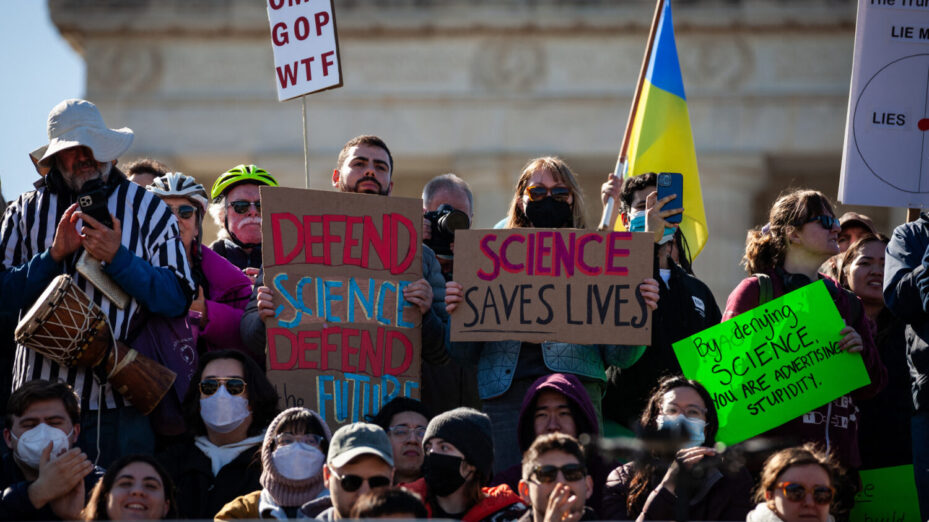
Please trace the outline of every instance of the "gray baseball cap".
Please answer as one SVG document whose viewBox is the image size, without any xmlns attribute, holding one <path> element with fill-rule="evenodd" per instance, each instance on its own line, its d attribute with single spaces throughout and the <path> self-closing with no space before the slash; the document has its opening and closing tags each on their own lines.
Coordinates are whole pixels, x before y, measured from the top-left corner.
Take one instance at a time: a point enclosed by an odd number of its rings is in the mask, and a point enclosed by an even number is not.
<svg viewBox="0 0 929 522">
<path fill-rule="evenodd" d="M 327 460 L 327 464 L 336 468 L 340 468 L 359 456 L 364 455 L 373 455 L 379 457 L 392 467 L 394 466 L 391 445 L 386 433 L 381 427 L 373 424 L 361 422 L 357 422 L 340 427 L 333 435 L 329 445 Z"/>
</svg>

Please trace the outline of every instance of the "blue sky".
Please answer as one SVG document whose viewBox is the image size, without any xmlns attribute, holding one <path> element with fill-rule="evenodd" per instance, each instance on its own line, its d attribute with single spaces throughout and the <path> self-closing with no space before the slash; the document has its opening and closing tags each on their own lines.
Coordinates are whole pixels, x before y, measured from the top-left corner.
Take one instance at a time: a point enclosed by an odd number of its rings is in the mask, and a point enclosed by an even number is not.
<svg viewBox="0 0 929 522">
<path fill-rule="evenodd" d="M 0 88 L 0 178 L 4 197 L 8 200 L 29 189 L 38 176 L 28 158 L 28 153 L 38 147 L 47 143 L 46 123 L 49 110 L 62 99 L 84 96 L 85 88 L 85 66 L 83 60 L 61 37 L 50 20 L 45 0 L 5 0 L 0 3 L 0 67 L 4 73 Z"/>
</svg>

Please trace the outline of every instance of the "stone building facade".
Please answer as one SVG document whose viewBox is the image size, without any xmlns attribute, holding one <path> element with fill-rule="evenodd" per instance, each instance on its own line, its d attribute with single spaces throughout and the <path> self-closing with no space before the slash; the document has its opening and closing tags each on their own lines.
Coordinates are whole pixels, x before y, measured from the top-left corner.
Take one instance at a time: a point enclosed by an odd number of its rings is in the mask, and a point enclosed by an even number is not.
<svg viewBox="0 0 929 522">
<path fill-rule="evenodd" d="M 335 0 L 344 87 L 307 98 L 310 188 L 327 188 L 340 145 L 359 133 L 384 136 L 396 159 L 396 193 L 418 197 L 424 183 L 437 174 L 455 171 L 474 189 L 476 226 L 489 227 L 505 214 L 520 167 L 533 156 L 560 155 L 580 174 L 592 223 L 600 217 L 599 187 L 613 167 L 626 122 L 654 7 L 653 0 Z M 811 186 L 836 195 L 851 67 L 856 3 L 850 0 L 679 0 L 672 7 L 711 235 L 710 244 L 694 265 L 699 276 L 709 283 L 721 305 L 744 273 L 739 265 L 747 229 L 762 223 L 774 196 L 788 186 Z M 53 23 L 87 62 L 87 97 L 97 103 L 109 121 L 134 128 L 137 138 L 126 159 L 150 155 L 207 183 L 237 163 L 256 163 L 271 171 L 287 186 L 304 186 L 301 101 L 277 102 L 268 22 L 264 2 L 257 0 L 49 0 Z M 862 208 L 887 230 L 904 218 L 901 210 Z"/>
</svg>

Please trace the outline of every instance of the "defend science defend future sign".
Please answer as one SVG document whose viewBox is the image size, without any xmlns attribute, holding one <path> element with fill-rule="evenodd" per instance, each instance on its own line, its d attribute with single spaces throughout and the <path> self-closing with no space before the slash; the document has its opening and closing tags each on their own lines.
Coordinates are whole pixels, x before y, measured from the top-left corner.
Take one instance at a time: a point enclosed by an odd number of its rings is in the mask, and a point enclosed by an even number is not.
<svg viewBox="0 0 929 522">
<path fill-rule="evenodd" d="M 530 342 L 556 341 L 580 344 L 617 344 L 648 345 L 651 339 L 651 315 L 638 290 L 638 285 L 653 274 L 653 235 L 648 233 L 604 232 L 570 229 L 526 229 L 503 230 L 457 230 L 455 238 L 454 280 L 462 285 L 463 300 L 451 316 L 451 340 L 458 341 L 520 340 Z"/>
<path fill-rule="evenodd" d="M 716 440 L 732 445 L 781 425 L 870 382 L 861 355 L 843 351 L 838 345 L 845 322 L 839 314 L 823 282 L 817 281 L 674 344 L 673 348 L 686 377 L 701 382 L 710 394 L 716 408 L 720 426 Z"/>
<path fill-rule="evenodd" d="M 422 278 L 422 202 L 416 199 L 261 186 L 264 285 L 273 289 L 274 317 L 265 320 L 267 335 L 267 373 L 287 407 L 304 406 L 317 411 L 333 429 L 345 423 L 361 421 L 395 396 L 419 397 L 421 358 L 421 314 L 419 308 L 402 297 L 407 285 Z"/>
</svg>

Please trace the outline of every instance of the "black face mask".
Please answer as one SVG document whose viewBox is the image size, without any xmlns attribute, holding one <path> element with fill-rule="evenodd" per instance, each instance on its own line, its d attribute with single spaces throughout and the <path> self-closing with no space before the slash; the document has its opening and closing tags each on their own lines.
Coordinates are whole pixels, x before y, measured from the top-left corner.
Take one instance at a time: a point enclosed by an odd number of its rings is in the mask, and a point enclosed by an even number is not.
<svg viewBox="0 0 929 522">
<path fill-rule="evenodd" d="M 425 456 L 423 468 L 425 481 L 429 488 L 439 497 L 445 497 L 450 495 L 461 487 L 466 482 L 466 477 L 462 476 L 460 470 L 463 459 L 459 457 L 434 453 L 430 453 Z"/>
<path fill-rule="evenodd" d="M 570 226 L 573 222 L 573 213 L 570 204 L 565 201 L 560 201 L 550 196 L 538 201 L 529 201 L 526 205 L 526 214 L 533 227 L 538 228 L 561 228 Z"/>
</svg>

